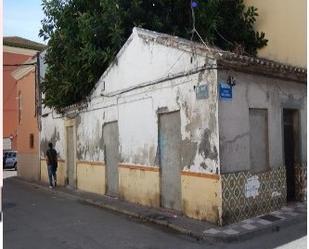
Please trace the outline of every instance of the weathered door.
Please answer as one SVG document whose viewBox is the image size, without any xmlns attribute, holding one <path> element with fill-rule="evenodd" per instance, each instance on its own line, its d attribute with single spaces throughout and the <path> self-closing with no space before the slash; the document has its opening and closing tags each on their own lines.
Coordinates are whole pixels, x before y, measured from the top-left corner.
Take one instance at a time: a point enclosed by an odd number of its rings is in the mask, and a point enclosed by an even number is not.
<svg viewBox="0 0 309 249">
<path fill-rule="evenodd" d="M 284 159 L 286 170 L 287 197 L 287 201 L 295 201 L 295 164 L 297 160 L 298 147 L 297 144 L 299 140 L 298 135 L 298 113 L 296 110 L 284 109 L 283 111 L 284 133 Z"/>
<path fill-rule="evenodd" d="M 112 122 L 104 125 L 103 128 L 104 151 L 105 158 L 106 172 L 106 185 L 107 187 L 106 191 L 107 195 L 113 196 L 117 196 L 118 194 L 118 174 L 119 152 L 119 139 L 118 126 L 118 122 Z"/>
<path fill-rule="evenodd" d="M 181 210 L 181 185 L 180 181 L 181 167 L 181 159 L 180 150 L 181 140 L 180 119 L 180 115 L 179 111 L 175 112 L 160 114 L 159 117 L 159 143 L 161 175 L 161 206 L 167 208 L 178 210 Z"/>
<path fill-rule="evenodd" d="M 67 146 L 66 150 L 67 154 L 67 184 L 71 187 L 75 188 L 76 186 L 75 171 L 76 169 L 74 159 L 75 146 L 74 141 L 74 130 L 73 126 L 69 126 L 66 128 L 67 134 Z"/>
</svg>

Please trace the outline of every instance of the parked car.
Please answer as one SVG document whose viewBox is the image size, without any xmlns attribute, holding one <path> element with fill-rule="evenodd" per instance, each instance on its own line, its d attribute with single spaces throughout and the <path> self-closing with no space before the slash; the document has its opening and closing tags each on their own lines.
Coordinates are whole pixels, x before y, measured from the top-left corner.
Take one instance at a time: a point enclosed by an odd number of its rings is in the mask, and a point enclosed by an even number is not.
<svg viewBox="0 0 309 249">
<path fill-rule="evenodd" d="M 17 152 L 15 151 L 4 151 L 3 154 L 3 169 L 13 169 L 17 170 Z"/>
</svg>

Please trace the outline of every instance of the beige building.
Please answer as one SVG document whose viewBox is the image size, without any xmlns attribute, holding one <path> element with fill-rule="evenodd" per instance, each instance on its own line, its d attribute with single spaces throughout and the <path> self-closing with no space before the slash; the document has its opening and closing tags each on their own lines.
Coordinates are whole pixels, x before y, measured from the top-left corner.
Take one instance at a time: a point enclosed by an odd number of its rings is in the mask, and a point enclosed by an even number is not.
<svg viewBox="0 0 309 249">
<path fill-rule="evenodd" d="M 258 12 L 259 16 L 256 22 L 256 30 L 265 32 L 266 37 L 269 41 L 267 46 L 258 52 L 258 56 L 296 66 L 306 67 L 306 36 L 307 38 L 306 29 L 306 0 L 288 1 L 290 0 L 244 0 L 248 5 L 252 5 L 258 8 Z"/>
<path fill-rule="evenodd" d="M 11 73 L 16 82 L 17 94 L 18 98 L 17 105 L 18 112 L 17 119 L 17 134 L 18 162 L 18 176 L 30 180 L 38 180 L 40 175 L 39 160 L 39 130 L 36 111 L 36 64 L 36 57 L 34 57 L 25 62 L 26 66 L 21 66 Z"/>
</svg>

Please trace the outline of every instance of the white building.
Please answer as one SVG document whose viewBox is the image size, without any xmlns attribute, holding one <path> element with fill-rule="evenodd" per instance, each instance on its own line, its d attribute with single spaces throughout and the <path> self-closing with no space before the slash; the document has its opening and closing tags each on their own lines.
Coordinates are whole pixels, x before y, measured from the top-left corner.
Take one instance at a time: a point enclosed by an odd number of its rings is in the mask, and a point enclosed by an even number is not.
<svg viewBox="0 0 309 249">
<path fill-rule="evenodd" d="M 132 34 L 117 55 L 114 61 L 104 73 L 89 96 L 89 100 L 82 105 L 69 106 L 62 115 L 46 108 L 42 112 L 41 151 L 41 180 L 47 181 L 46 163 L 44 157 L 48 142 L 53 142 L 61 159 L 58 174 L 60 183 L 85 191 L 116 196 L 135 203 L 178 210 L 191 217 L 219 224 L 232 222 L 279 208 L 288 200 L 303 199 L 305 189 L 306 155 L 306 70 L 266 60 L 241 56 L 168 35 L 141 29 L 134 28 Z"/>
</svg>

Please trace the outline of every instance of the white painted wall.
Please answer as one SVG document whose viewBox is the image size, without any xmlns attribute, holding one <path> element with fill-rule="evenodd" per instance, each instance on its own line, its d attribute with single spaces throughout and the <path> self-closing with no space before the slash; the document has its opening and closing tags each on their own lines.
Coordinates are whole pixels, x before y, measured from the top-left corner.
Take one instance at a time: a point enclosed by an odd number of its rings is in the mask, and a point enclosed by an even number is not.
<svg viewBox="0 0 309 249">
<path fill-rule="evenodd" d="M 40 149 L 40 154 L 41 158 L 45 158 L 45 154 L 47 149 L 47 146 L 49 142 L 53 142 L 54 147 L 58 153 L 59 159 L 65 160 L 65 155 L 64 148 L 65 150 L 64 131 L 64 121 L 61 117 L 61 116 L 56 114 L 55 112 L 48 108 L 44 108 L 42 113 L 47 115 L 46 117 L 42 117 L 41 120 L 41 124 L 42 128 L 40 134 L 40 142 L 41 140 Z"/>
<path fill-rule="evenodd" d="M 219 172 L 219 151 L 217 97 L 217 76 L 214 70 L 201 72 L 137 89 L 110 97 L 106 97 L 129 87 L 135 86 L 145 82 L 153 81 L 169 75 L 185 72 L 195 68 L 203 66 L 206 62 L 210 65 L 216 61 L 199 55 L 193 55 L 185 51 L 159 44 L 153 41 L 142 39 L 137 32 L 134 32 L 117 57 L 117 64 L 113 64 L 103 75 L 92 94 L 91 101 L 87 109 L 80 112 L 76 118 L 77 160 L 104 161 L 103 140 L 102 128 L 105 123 L 118 120 L 121 162 L 141 164 L 148 166 L 153 166 L 157 164 L 155 160 L 158 146 L 158 109 L 163 108 L 167 111 L 180 110 L 182 139 L 196 144 L 190 164 L 184 163 L 183 168 L 189 170 L 197 172 Z M 60 150 L 64 150 L 64 123 L 59 119 L 52 119 L 50 115 L 42 122 L 44 129 L 40 139 L 49 138 L 54 126 L 58 127 L 61 141 L 57 145 Z M 209 129 L 212 149 L 216 148 L 218 155 L 216 159 L 202 158 L 199 148 L 205 129 Z M 199 84 L 208 84 L 209 98 L 197 100 L 194 87 Z M 105 91 L 101 90 L 105 84 Z"/>
<path fill-rule="evenodd" d="M 144 33 L 134 28 L 132 34 L 124 46 L 119 52 L 116 60 L 106 72 L 102 76 L 97 85 L 97 88 L 92 96 L 99 96 L 102 90 L 103 85 L 102 82 L 105 81 L 105 89 L 104 93 L 110 93 L 146 82 L 155 80 L 166 76 L 200 67 L 207 63 L 214 63 L 215 61 L 208 58 L 206 60 L 206 52 L 204 56 L 195 56 L 191 62 L 192 53 L 189 53 L 177 48 L 164 46 L 150 40 L 144 39 L 140 37 Z M 146 33 L 153 38 L 157 36 L 151 32 Z M 119 69 L 121 70 L 121 74 L 119 74 Z"/>
</svg>

